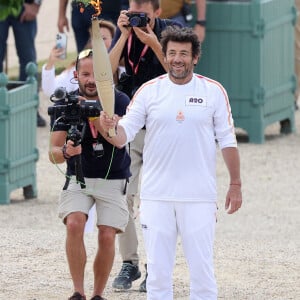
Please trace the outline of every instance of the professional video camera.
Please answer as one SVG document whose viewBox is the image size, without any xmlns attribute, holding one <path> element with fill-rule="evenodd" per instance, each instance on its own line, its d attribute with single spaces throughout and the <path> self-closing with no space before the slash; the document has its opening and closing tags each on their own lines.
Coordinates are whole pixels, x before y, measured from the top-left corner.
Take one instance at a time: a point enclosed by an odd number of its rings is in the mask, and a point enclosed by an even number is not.
<svg viewBox="0 0 300 300">
<path fill-rule="evenodd" d="M 138 13 L 129 13 L 125 14 L 129 17 L 129 27 L 146 27 L 150 20 L 147 16 L 147 14 L 142 12 Z"/>
<path fill-rule="evenodd" d="M 81 143 L 82 137 L 82 133 L 77 127 L 82 128 L 84 118 L 92 117 L 96 117 L 100 115 L 101 107 L 99 100 L 79 100 L 78 95 L 67 93 L 65 87 L 60 87 L 55 90 L 54 95 L 51 95 L 50 100 L 55 103 L 55 102 L 64 100 L 63 104 L 59 104 L 49 107 L 48 108 L 48 115 L 53 116 L 56 123 L 61 124 L 69 125 L 70 129 L 68 130 L 68 134 L 67 139 L 73 141 L 73 146 L 77 146 Z M 85 182 L 82 170 L 81 159 L 81 155 L 76 155 L 70 158 L 73 159 L 75 166 L 76 180 L 78 184 L 80 182 L 81 188 L 85 188 Z M 70 180 L 68 178 L 67 182 Z"/>
<path fill-rule="evenodd" d="M 53 102 L 64 100 L 66 104 L 56 105 L 48 107 L 48 116 L 54 116 L 54 120 L 59 120 L 65 124 L 70 125 L 79 125 L 82 123 L 82 119 L 90 117 L 96 117 L 100 115 L 101 107 L 99 100 L 79 100 L 78 95 L 68 93 L 64 87 L 60 87 L 55 90 L 53 95 L 51 95 L 50 100 Z"/>
</svg>

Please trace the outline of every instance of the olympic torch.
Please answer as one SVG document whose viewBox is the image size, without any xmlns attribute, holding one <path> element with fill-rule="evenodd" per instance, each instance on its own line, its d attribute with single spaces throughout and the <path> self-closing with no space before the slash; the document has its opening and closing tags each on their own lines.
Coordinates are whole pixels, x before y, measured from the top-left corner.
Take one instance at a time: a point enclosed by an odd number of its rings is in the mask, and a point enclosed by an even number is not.
<svg viewBox="0 0 300 300">
<path fill-rule="evenodd" d="M 98 14 L 93 15 L 91 22 L 92 24 L 92 39 L 93 59 L 93 63 L 94 75 L 98 94 L 103 110 L 110 116 L 108 117 L 113 117 L 114 113 L 115 100 L 114 85 L 113 79 L 112 68 L 110 63 L 109 56 L 100 32 L 99 21 L 97 17 L 100 13 L 102 9 L 99 9 Z M 109 136 L 116 136 L 115 129 L 110 129 Z M 90 1 L 91 4 L 96 1 Z M 100 8 L 99 4 L 97 8 Z"/>
</svg>

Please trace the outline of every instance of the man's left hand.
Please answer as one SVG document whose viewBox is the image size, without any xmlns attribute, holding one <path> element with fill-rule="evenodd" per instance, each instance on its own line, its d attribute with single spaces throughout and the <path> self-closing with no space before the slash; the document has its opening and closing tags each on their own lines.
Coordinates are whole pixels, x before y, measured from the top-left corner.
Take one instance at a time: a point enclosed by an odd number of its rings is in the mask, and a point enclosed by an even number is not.
<svg viewBox="0 0 300 300">
<path fill-rule="evenodd" d="M 234 213 L 241 207 L 242 203 L 242 197 L 241 186 L 239 185 L 230 185 L 227 193 L 225 205 L 225 209 L 226 209 L 228 214 L 232 214 Z"/>
<path fill-rule="evenodd" d="M 144 28 L 136 27 L 132 27 L 132 28 L 134 31 L 139 40 L 146 45 L 147 45 L 152 48 L 156 43 L 159 43 L 157 37 L 151 28 L 151 27 L 148 23 L 147 26 Z"/>
</svg>

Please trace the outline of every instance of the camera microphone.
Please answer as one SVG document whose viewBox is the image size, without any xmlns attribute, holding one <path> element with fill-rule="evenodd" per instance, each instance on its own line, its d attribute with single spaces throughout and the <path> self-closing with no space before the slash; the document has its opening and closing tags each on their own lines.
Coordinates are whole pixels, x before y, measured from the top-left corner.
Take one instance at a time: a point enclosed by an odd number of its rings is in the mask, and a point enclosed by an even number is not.
<svg viewBox="0 0 300 300">
<path fill-rule="evenodd" d="M 67 94 L 66 88 L 64 87 L 59 87 L 57 88 L 56 88 L 54 92 L 54 96 L 55 98 L 60 100 L 61 99 L 65 99 Z"/>
</svg>

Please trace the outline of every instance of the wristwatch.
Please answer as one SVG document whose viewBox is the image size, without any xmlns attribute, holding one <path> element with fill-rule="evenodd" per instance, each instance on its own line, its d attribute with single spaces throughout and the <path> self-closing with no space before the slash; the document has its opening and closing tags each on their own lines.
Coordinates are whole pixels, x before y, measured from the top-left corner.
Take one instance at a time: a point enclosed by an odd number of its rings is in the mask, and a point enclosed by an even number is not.
<svg viewBox="0 0 300 300">
<path fill-rule="evenodd" d="M 206 26 L 206 20 L 197 20 L 196 23 L 197 24 L 204 27 Z"/>
<path fill-rule="evenodd" d="M 70 155 L 66 153 L 66 144 L 64 144 L 61 150 L 62 150 L 62 153 L 65 160 L 67 160 L 72 157 Z"/>
<path fill-rule="evenodd" d="M 42 4 L 42 0 L 34 0 L 33 2 L 34 4 L 41 5 Z"/>
</svg>

